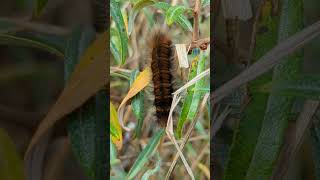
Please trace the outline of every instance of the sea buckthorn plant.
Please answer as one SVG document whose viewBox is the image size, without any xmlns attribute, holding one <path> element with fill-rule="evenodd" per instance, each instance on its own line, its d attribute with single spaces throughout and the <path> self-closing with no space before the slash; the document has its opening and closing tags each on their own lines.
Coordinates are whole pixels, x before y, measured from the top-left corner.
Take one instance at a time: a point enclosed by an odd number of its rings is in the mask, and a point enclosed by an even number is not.
<svg viewBox="0 0 320 180">
<path fill-rule="evenodd" d="M 186 178 L 186 173 L 193 179 L 210 179 L 209 164 L 210 105 L 209 100 L 210 87 L 209 83 L 210 63 L 210 1 L 200 0 L 157 1 L 149 0 L 116 1 L 112 0 L 110 5 L 111 9 L 110 49 L 111 53 L 110 74 L 110 125 L 111 147 L 110 151 L 111 179 L 171 179 Z"/>
<path fill-rule="evenodd" d="M 215 69 L 212 76 L 213 85 L 211 97 L 213 117 L 211 127 L 211 165 L 213 169 L 212 179 L 236 180 L 320 179 L 319 166 L 319 121 L 318 117 L 319 93 L 319 64 L 312 59 L 319 59 L 319 37 L 315 38 L 320 34 L 319 1 L 285 0 L 274 1 L 270 0 L 245 1 L 219 0 L 215 0 L 213 9 L 214 49 Z"/>
</svg>

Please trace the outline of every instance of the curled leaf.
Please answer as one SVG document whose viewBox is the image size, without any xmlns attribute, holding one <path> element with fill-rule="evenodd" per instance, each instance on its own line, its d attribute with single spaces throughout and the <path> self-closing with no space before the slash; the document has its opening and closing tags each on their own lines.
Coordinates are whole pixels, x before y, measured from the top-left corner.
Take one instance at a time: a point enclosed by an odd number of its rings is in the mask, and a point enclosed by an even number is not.
<svg viewBox="0 0 320 180">
<path fill-rule="evenodd" d="M 113 104 L 110 101 L 110 128 L 111 138 L 112 142 L 116 145 L 117 149 L 119 149 L 119 151 L 122 147 L 122 130 L 120 125 L 119 122 L 116 110 Z"/>
</svg>

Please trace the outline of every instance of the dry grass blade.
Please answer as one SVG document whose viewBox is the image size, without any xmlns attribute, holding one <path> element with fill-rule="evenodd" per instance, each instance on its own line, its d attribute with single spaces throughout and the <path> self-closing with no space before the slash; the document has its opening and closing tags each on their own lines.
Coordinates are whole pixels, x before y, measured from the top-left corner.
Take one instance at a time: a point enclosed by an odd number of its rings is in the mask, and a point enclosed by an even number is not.
<svg viewBox="0 0 320 180">
<path fill-rule="evenodd" d="M 174 97 L 173 96 L 172 106 L 171 106 L 167 124 L 166 131 L 167 134 L 169 138 L 175 146 L 178 152 L 175 159 L 176 159 L 173 164 L 175 164 L 177 159 L 178 159 L 178 156 L 180 156 L 188 172 L 192 179 L 194 179 L 194 177 L 192 171 L 185 158 L 182 152 L 184 145 L 179 147 L 177 143 L 177 141 L 174 136 L 173 130 L 173 126 L 172 113 L 174 109 L 178 103 L 181 98 L 180 96 L 179 98 L 179 94 L 194 84 L 202 78 L 209 74 L 210 73 L 210 69 L 207 69 L 207 70 L 201 73 L 191 80 L 189 82 L 173 93 Z M 193 127 L 194 125 L 195 127 L 195 123 L 188 128 L 187 136 L 185 143 L 191 134 Z M 170 175 L 173 170 L 173 168 L 172 166 L 167 174 L 166 179 L 168 179 Z M 210 94 L 206 94 L 205 97 L 207 99 L 209 95 Z"/>
<path fill-rule="evenodd" d="M 218 102 L 231 92 L 234 89 L 247 82 L 254 79 L 258 76 L 266 72 L 279 63 L 286 56 L 290 54 L 296 50 L 302 47 L 307 43 L 312 40 L 320 34 L 320 21 L 317 22 L 291 37 L 281 43 L 261 58 L 254 64 L 237 76 L 213 92 L 211 97 L 214 104 Z"/>
<path fill-rule="evenodd" d="M 302 143 L 306 133 L 308 130 L 311 124 L 312 117 L 316 111 L 319 105 L 319 101 L 316 101 L 308 100 L 304 105 L 303 109 L 298 118 L 294 128 L 292 131 L 289 131 L 289 137 L 285 143 L 280 154 L 276 168 L 274 169 L 272 177 L 269 179 L 273 180 L 280 179 L 284 179 L 287 177 L 285 177 L 290 166 L 293 162 L 292 161 L 294 160 L 297 153 Z"/>
<path fill-rule="evenodd" d="M 182 151 L 189 138 L 190 137 L 194 127 L 197 121 L 198 117 L 204 109 L 206 105 L 207 101 L 209 97 L 209 93 L 207 93 L 204 97 L 201 104 L 199 111 L 197 112 L 197 116 L 193 119 L 188 129 L 186 134 L 183 138 L 183 141 L 180 146 L 179 149 Z M 166 175 L 166 180 L 168 180 L 169 179 L 171 174 L 173 171 L 178 159 L 179 155 L 179 153 L 178 152 L 175 156 L 173 161 Z"/>
<path fill-rule="evenodd" d="M 101 52 L 94 54 L 90 59 L 90 63 L 81 63 L 83 61 L 87 61 L 87 59 L 82 59 L 80 63 L 72 74 L 68 84 L 66 86 L 58 99 L 42 122 L 40 124 L 37 130 L 30 143 L 27 151 L 25 155 L 25 160 L 27 160 L 35 145 L 37 145 L 39 141 L 60 119 L 82 105 L 82 104 L 108 83 L 107 74 L 108 61 L 106 58 L 106 48 L 101 47 Z M 92 62 L 91 59 L 95 59 Z"/>
<path fill-rule="evenodd" d="M 173 93 L 173 95 L 176 95 L 182 92 L 188 88 L 189 87 L 196 83 L 197 81 L 206 76 L 209 74 L 210 74 L 210 68 L 206 70 L 201 73 L 195 77 L 183 86 Z"/>
<path fill-rule="evenodd" d="M 176 150 L 177 148 L 178 153 L 182 160 L 185 166 L 187 171 L 191 178 L 193 180 L 195 179 L 193 174 L 191 168 L 187 162 L 186 159 L 183 154 L 181 149 L 179 147 L 177 143 L 177 141 L 175 137 L 174 138 L 173 126 L 172 113 L 174 109 L 180 101 L 181 97 L 178 97 L 178 95 L 174 95 L 173 99 L 172 104 L 169 115 L 166 129 L 166 133 L 171 141 L 175 146 Z"/>
</svg>

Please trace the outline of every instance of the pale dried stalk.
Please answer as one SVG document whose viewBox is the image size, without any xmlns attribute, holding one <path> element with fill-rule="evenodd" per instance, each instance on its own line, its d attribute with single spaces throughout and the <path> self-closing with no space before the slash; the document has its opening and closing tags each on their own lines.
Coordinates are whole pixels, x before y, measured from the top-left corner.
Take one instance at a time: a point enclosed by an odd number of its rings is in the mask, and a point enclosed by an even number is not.
<svg viewBox="0 0 320 180">
<path fill-rule="evenodd" d="M 206 105 L 206 103 L 209 97 L 209 93 L 207 93 L 204 97 L 200 106 L 200 110 L 197 112 L 197 116 L 194 118 L 189 127 L 186 134 L 183 138 L 183 141 L 180 146 L 181 152 L 187 142 L 194 128 L 197 121 L 198 117 L 204 109 Z M 166 180 L 168 180 L 170 176 L 173 171 L 178 159 L 179 155 L 178 152 L 175 156 L 173 161 L 168 171 L 166 176 Z"/>
</svg>

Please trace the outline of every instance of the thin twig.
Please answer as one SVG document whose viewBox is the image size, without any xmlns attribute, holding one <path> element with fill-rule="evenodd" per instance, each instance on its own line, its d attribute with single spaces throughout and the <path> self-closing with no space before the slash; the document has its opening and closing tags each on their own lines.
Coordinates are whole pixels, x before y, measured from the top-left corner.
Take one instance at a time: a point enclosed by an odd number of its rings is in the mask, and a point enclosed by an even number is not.
<svg viewBox="0 0 320 180">
<path fill-rule="evenodd" d="M 205 135 L 200 135 L 202 136 L 198 136 L 190 138 L 188 142 L 196 141 L 203 140 L 204 138 L 204 140 L 209 138 L 209 136 Z M 174 144 L 170 141 L 163 143 L 162 147 L 163 146 L 169 146 Z M 177 141 L 179 144 L 183 142 L 183 140 L 179 140 Z"/>
<path fill-rule="evenodd" d="M 131 70 L 125 69 L 117 67 L 110 67 L 111 72 L 110 73 L 118 72 L 119 70 L 119 72 L 130 73 L 133 71 Z"/>
<path fill-rule="evenodd" d="M 201 48 L 203 50 L 207 49 L 207 48 L 210 43 L 210 37 L 205 38 L 196 40 L 191 43 L 190 43 L 186 46 L 187 48 L 187 52 L 188 52 L 193 49 L 196 48 Z"/>
<path fill-rule="evenodd" d="M 193 11 L 194 21 L 194 25 L 193 29 L 192 40 L 193 42 L 199 39 L 199 14 L 201 6 L 201 2 L 200 0 L 196 0 L 195 6 Z"/>
</svg>

